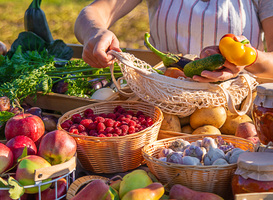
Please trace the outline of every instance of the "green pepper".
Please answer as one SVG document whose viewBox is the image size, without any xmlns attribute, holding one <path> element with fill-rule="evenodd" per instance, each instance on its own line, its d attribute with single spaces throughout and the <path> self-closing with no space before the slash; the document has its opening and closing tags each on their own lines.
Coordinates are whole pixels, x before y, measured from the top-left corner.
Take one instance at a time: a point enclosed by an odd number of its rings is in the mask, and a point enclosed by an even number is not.
<svg viewBox="0 0 273 200">
<path fill-rule="evenodd" d="M 192 60 L 170 53 L 168 53 L 166 54 L 158 50 L 150 44 L 149 39 L 150 35 L 149 33 L 145 33 L 145 38 L 144 36 L 145 42 L 145 43 L 150 50 L 156 54 L 156 55 L 160 57 L 163 62 L 164 66 L 167 67 L 176 67 L 182 70 L 183 70 L 184 66 L 188 63 L 192 61 Z"/>
<path fill-rule="evenodd" d="M 29 7 L 28 8 L 25 13 L 24 20 L 24 26 L 26 31 L 30 31 L 34 33 L 43 39 L 48 43 L 52 43 L 54 41 L 48 25 L 44 11 L 40 9 L 41 0 L 33 0 Z"/>
<path fill-rule="evenodd" d="M 249 44 L 249 40 L 238 41 L 235 35 L 233 34 L 225 34 L 221 39 L 219 45 L 219 49 L 222 55 L 230 62 L 238 66 L 244 66 L 253 64 L 256 61 L 257 57 L 257 51 L 254 47 L 248 46 L 245 44 Z"/>
</svg>

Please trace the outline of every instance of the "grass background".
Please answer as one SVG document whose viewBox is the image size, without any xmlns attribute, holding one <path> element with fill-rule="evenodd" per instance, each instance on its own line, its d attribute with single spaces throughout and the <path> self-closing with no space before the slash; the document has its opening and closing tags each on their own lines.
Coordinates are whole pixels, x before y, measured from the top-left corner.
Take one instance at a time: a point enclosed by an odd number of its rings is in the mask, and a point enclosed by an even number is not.
<svg viewBox="0 0 273 200">
<path fill-rule="evenodd" d="M 41 8 L 45 13 L 51 33 L 54 39 L 62 39 L 65 43 L 78 44 L 79 43 L 74 35 L 74 24 L 77 17 L 82 8 L 93 2 L 90 0 L 42 0 Z M 120 46 L 122 47 L 138 49 L 147 49 L 144 45 L 144 33 L 149 31 L 148 16 L 146 2 L 145 0 L 127 15 L 118 21 L 110 28 L 116 35 L 120 41 Z M 9 48 L 20 32 L 24 31 L 24 13 L 32 1 L 33 0 L 14 0 L 10 1 L 4 0 L 0 0 L 0 40 Z"/>
</svg>

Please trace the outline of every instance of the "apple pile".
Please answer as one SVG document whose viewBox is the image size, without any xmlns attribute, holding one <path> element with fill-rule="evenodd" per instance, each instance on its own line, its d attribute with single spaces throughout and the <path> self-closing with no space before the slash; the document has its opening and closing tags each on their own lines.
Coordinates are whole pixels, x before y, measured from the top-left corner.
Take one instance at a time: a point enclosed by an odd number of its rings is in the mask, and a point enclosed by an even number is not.
<svg viewBox="0 0 273 200">
<path fill-rule="evenodd" d="M 62 130 L 55 130 L 48 132 L 45 131 L 45 125 L 42 119 L 36 115 L 28 113 L 19 113 L 10 118 L 6 123 L 5 128 L 5 136 L 7 140 L 5 144 L 0 143 L 0 175 L 4 175 L 10 172 L 14 172 L 14 178 L 23 186 L 34 185 L 34 173 L 36 169 L 44 168 L 63 163 L 71 159 L 75 155 L 77 146 L 74 138 Z M 42 199 L 55 199 L 55 188 L 54 183 L 45 184 L 41 186 L 42 195 Z M 66 192 L 67 186 L 66 179 L 60 179 L 56 182 L 58 187 L 58 197 L 63 196 Z M 39 199 L 37 194 L 39 191 L 39 187 L 27 187 L 23 190 L 25 194 L 36 195 L 35 199 Z M 41 182 L 47 182 L 52 179 L 48 179 Z M 7 192 L 8 197 L 10 196 Z M 22 195 L 21 193 L 18 198 Z"/>
<path fill-rule="evenodd" d="M 127 110 L 121 106 L 116 106 L 112 113 L 106 113 L 94 114 L 94 111 L 90 108 L 84 110 L 83 115 L 77 114 L 72 115 L 71 119 L 68 119 L 61 123 L 61 127 L 66 131 L 72 134 L 101 137 L 113 137 L 124 136 L 138 132 L 143 130 L 153 125 L 153 119 L 149 116 L 145 115 L 142 111 L 135 112 L 131 110 Z"/>
</svg>

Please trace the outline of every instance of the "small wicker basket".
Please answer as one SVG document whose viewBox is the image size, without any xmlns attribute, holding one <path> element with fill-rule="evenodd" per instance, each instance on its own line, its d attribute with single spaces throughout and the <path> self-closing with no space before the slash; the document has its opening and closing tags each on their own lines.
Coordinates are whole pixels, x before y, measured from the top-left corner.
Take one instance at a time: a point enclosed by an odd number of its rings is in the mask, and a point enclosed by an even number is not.
<svg viewBox="0 0 273 200">
<path fill-rule="evenodd" d="M 231 186 L 231 179 L 233 174 L 237 167 L 237 164 L 233 164 L 213 166 L 197 166 L 176 164 L 167 162 L 160 161 L 157 156 L 161 148 L 167 148 L 174 141 L 179 138 L 191 142 L 202 139 L 205 137 L 209 137 L 216 138 L 217 135 L 194 135 L 189 136 L 182 136 L 164 139 L 156 141 L 147 145 L 142 149 L 142 153 L 145 160 L 150 170 L 159 180 L 161 182 L 165 184 L 169 182 L 169 188 L 175 184 L 180 184 L 190 188 L 197 191 L 207 192 L 211 192 L 217 194 L 221 196 L 225 199 L 229 199 L 230 195 L 232 195 Z M 254 144 L 247 140 L 243 139 L 233 136 L 222 135 L 223 140 L 231 143 L 236 147 L 240 148 L 244 150 L 254 151 Z M 174 178 L 179 172 L 179 176 L 173 179 Z"/>
<path fill-rule="evenodd" d="M 163 119 L 163 115 L 160 109 L 157 107 L 144 102 L 132 101 L 108 101 L 93 104 L 75 109 L 64 114 L 59 120 L 57 126 L 59 130 L 62 130 L 61 125 L 65 120 L 70 119 L 72 115 L 77 114 L 83 115 L 84 110 L 88 108 L 93 108 L 94 114 L 109 113 L 113 112 L 114 108 L 117 106 L 121 106 L 126 109 L 131 110 L 135 112 L 140 111 L 149 116 L 153 119 L 154 123 L 153 125 L 139 132 L 125 136 L 115 137 L 103 137 L 105 138 L 90 136 L 86 136 L 71 134 L 77 142 L 77 155 L 81 164 L 84 169 L 98 173 L 112 173 L 123 172 L 137 168 L 144 162 L 144 158 L 142 157 L 141 150 L 145 145 L 157 140 L 159 130 Z"/>
</svg>

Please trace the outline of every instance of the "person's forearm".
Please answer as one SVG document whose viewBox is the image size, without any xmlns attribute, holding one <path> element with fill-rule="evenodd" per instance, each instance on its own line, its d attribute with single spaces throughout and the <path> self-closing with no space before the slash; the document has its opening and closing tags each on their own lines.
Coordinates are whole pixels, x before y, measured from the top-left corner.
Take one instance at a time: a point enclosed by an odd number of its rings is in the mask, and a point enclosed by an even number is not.
<svg viewBox="0 0 273 200">
<path fill-rule="evenodd" d="M 80 13 L 76 20 L 74 29 L 75 35 L 79 42 L 84 43 L 84 41 L 88 39 L 92 34 L 96 34 L 99 29 L 108 29 L 112 25 L 119 19 L 131 11 L 135 6 L 141 2 L 141 0 L 97 0 L 92 3 L 84 8 Z"/>
<path fill-rule="evenodd" d="M 245 68 L 246 70 L 250 72 L 256 76 L 263 78 L 272 78 L 273 80 L 273 52 L 266 52 L 258 51 L 258 57 L 255 63 L 254 64 L 250 66 Z"/>
</svg>

